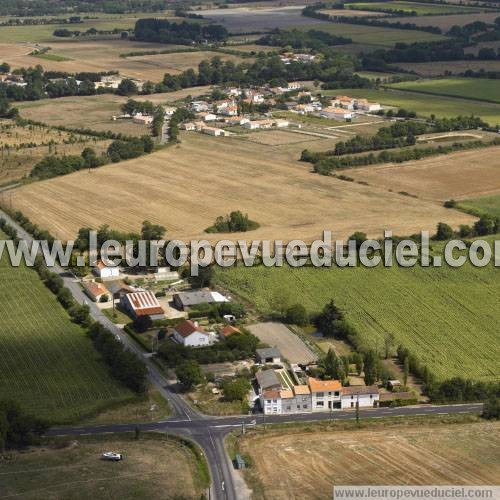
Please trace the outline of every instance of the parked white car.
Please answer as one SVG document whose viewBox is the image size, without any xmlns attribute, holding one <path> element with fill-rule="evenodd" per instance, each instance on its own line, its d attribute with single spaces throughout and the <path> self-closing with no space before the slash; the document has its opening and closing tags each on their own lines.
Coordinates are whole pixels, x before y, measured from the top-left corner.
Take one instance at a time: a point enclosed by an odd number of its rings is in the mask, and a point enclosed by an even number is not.
<svg viewBox="0 0 500 500">
<path fill-rule="evenodd" d="M 111 452 L 106 452 L 102 454 L 102 459 L 110 461 L 120 461 L 123 459 L 123 455 L 119 453 Z"/>
</svg>

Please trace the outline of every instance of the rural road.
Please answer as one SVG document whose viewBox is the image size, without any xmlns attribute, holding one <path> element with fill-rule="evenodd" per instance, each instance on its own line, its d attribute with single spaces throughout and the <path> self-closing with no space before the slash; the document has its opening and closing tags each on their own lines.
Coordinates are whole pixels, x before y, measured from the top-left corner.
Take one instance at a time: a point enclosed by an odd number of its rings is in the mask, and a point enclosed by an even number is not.
<svg viewBox="0 0 500 500">
<path fill-rule="evenodd" d="M 119 328 L 108 319 L 97 306 L 85 296 L 79 284 L 59 266 L 54 266 L 53 271 L 61 275 L 65 285 L 71 292 L 75 300 L 81 304 L 86 303 L 89 307 L 92 318 L 100 323 L 116 335 L 125 346 L 143 359 L 148 369 L 149 379 L 159 392 L 168 401 L 174 416 L 162 421 L 139 424 L 120 424 L 91 426 L 53 427 L 47 434 L 56 436 L 94 435 L 112 433 L 134 431 L 137 426 L 140 430 L 166 432 L 189 438 L 199 444 L 205 454 L 210 471 L 212 482 L 210 489 L 210 498 L 218 500 L 239 500 L 245 497 L 244 492 L 234 484 L 241 480 L 235 476 L 232 463 L 224 447 L 225 436 L 230 432 L 245 425 L 251 425 L 254 420 L 261 424 L 286 423 L 314 422 L 333 419 L 338 420 L 355 419 L 355 412 L 351 410 L 346 411 L 322 412 L 292 415 L 248 416 L 213 417 L 202 414 L 190 406 L 176 390 L 176 385 L 168 381 L 159 371 L 155 364 L 148 358 L 144 356 L 144 351 Z M 463 413 L 479 413 L 483 407 L 481 403 L 453 405 L 424 405 L 395 408 L 373 408 L 360 411 L 360 419 L 426 415 L 439 415 Z M 0 217 L 4 219 L 17 230 L 18 237 L 32 243 L 32 237 L 9 216 L 0 209 Z"/>
</svg>

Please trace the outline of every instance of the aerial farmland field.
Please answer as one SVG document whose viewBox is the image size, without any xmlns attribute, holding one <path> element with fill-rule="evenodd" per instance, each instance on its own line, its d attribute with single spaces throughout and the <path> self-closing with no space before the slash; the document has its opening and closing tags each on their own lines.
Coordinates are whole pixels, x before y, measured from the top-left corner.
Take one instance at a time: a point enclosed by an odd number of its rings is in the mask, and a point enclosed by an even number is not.
<svg viewBox="0 0 500 500">
<path fill-rule="evenodd" d="M 390 84 L 389 87 L 399 90 L 444 96 L 448 96 L 461 98 L 480 101 L 487 101 L 495 103 L 500 103 L 500 86 L 497 81 L 489 79 L 467 78 L 448 78 L 444 79 L 420 80 Z"/>
<path fill-rule="evenodd" d="M 45 156 L 50 155 L 60 156 L 65 155 L 79 155 L 84 147 L 91 147 L 99 154 L 104 153 L 110 141 L 88 136 L 61 131 L 38 125 L 26 125 L 22 126 L 10 120 L 0 120 L 0 185 L 19 180 L 29 173 L 34 165 Z"/>
<path fill-rule="evenodd" d="M 466 100 L 453 97 L 447 97 L 390 88 L 385 89 L 343 89 L 341 94 L 356 97 L 363 97 L 380 103 L 384 105 L 411 110 L 422 116 L 428 117 L 433 114 L 438 117 L 450 118 L 460 115 L 472 115 L 479 116 L 485 121 L 493 126 L 500 123 L 500 104 L 494 103 L 487 103 L 479 101 Z M 338 90 L 324 92 L 330 95 L 336 95 L 340 92 Z M 404 82 L 411 86 L 415 82 Z"/>
<path fill-rule="evenodd" d="M 500 61 L 496 60 L 466 60 L 462 61 L 443 61 L 438 64 L 434 62 L 406 63 L 400 63 L 392 65 L 396 70 L 398 68 L 413 72 L 421 76 L 426 77 L 444 76 L 446 72 L 450 72 L 452 74 L 462 74 L 468 70 L 477 71 L 483 70 L 488 71 L 500 71 Z"/>
<path fill-rule="evenodd" d="M 253 498 L 259 499 L 296 500 L 304 498 L 315 499 L 331 497 L 334 485 L 357 485 L 361 484 L 382 485 L 452 484 L 457 485 L 477 485 L 496 484 L 496 479 L 500 473 L 500 458 L 497 450 L 500 443 L 500 423 L 438 424 L 431 425 L 417 421 L 415 425 L 397 426 L 389 425 L 358 430 L 354 429 L 340 430 L 332 426 L 328 430 L 309 428 L 306 433 L 300 429 L 272 430 L 262 433 L 251 432 L 238 439 L 238 451 L 251 458 L 253 466 L 245 470 L 244 475 L 253 491 Z M 276 463 L 280 468 L 280 473 L 276 475 Z"/>
<path fill-rule="evenodd" d="M 217 280 L 226 289 L 255 305 L 258 311 L 265 315 L 271 313 L 278 296 L 289 305 L 301 303 L 312 313 L 318 313 L 331 298 L 345 311 L 347 317 L 357 329 L 366 345 L 383 350 L 385 335 L 394 333 L 397 342 L 407 346 L 440 379 L 455 376 L 485 380 L 500 379 L 500 370 L 497 362 L 500 350 L 497 340 L 497 326 L 500 319 L 500 310 L 497 305 L 497 298 L 500 291 L 500 276 L 493 267 L 479 268 L 467 265 L 461 268 L 381 268 L 297 268 L 248 268 L 240 267 L 217 271 Z"/>
<path fill-rule="evenodd" d="M 37 415 L 55 422 L 76 421 L 107 406 L 132 399 L 133 395 L 111 377 L 105 365 L 82 328 L 73 323 L 54 295 L 43 284 L 34 270 L 24 267 L 12 268 L 5 254 L 0 261 L 0 277 L 3 285 L 0 291 L 0 369 L 2 382 L 0 386 L 0 399 L 11 398 L 20 402 L 23 407 Z"/>
<path fill-rule="evenodd" d="M 298 161 L 300 145 L 294 160 L 290 159 L 289 146 L 268 146 L 232 137 L 211 138 L 202 134 L 190 133 L 182 135 L 182 143 L 144 157 L 96 169 L 90 173 L 85 171 L 32 184 L 10 191 L 13 207 L 20 210 L 33 221 L 65 238 L 73 238 L 81 227 L 109 224 L 112 228 L 136 231 L 145 219 L 167 226 L 168 237 L 191 239 L 208 237 L 203 230 L 213 224 L 216 217 L 240 209 L 260 224 L 260 228 L 247 234 L 248 238 L 277 239 L 301 238 L 307 240 L 315 239 L 326 229 L 333 229 L 338 236 L 347 236 L 357 229 L 378 236 L 389 226 L 399 234 L 410 234 L 421 229 L 433 229 L 438 221 L 444 220 L 456 227 L 474 220 L 471 216 L 445 209 L 439 204 L 416 199 L 381 189 L 312 174 L 309 165 Z"/>
<path fill-rule="evenodd" d="M 395 0 L 397 1 L 361 3 L 345 3 L 345 9 L 372 11 L 398 11 L 411 13 L 414 12 L 418 15 L 447 14 L 456 14 L 477 12 L 478 9 L 474 7 L 443 4 L 444 5 L 435 4 L 412 2 L 403 1 Z"/>
<path fill-rule="evenodd" d="M 441 202 L 451 199 L 461 200 L 465 198 L 477 197 L 500 192 L 500 146 L 490 148 L 456 153 L 440 157 L 433 157 L 417 161 L 412 161 L 401 164 L 388 164 L 357 168 L 349 170 L 348 175 L 358 180 L 367 182 L 371 185 L 390 189 L 396 192 L 404 191 L 425 199 Z"/>
<path fill-rule="evenodd" d="M 158 434 L 154 436 L 145 434 L 138 441 L 131 436 L 84 436 L 77 439 L 58 440 L 46 443 L 40 447 L 30 449 L 29 453 L 17 452 L 9 454 L 9 460 L 2 462 L 2 497 L 20 496 L 24 499 L 35 500 L 43 494 L 43 498 L 70 498 L 74 500 L 85 500 L 91 497 L 102 498 L 104 487 L 106 496 L 113 498 L 143 498 L 154 499 L 165 498 L 165 491 L 169 492 L 169 498 L 199 498 L 205 490 L 206 480 L 199 472 L 205 459 L 181 442 Z M 119 449 L 127 459 L 108 469 L 99 458 L 104 449 Z"/>
<path fill-rule="evenodd" d="M 309 24 L 305 24 L 291 26 L 288 28 L 293 29 L 293 28 L 305 31 L 310 29 L 314 29 L 326 32 L 336 36 L 351 38 L 354 43 L 391 47 L 400 42 L 406 43 L 443 40 L 446 37 L 422 31 L 408 30 L 370 26 L 357 25 L 342 23 L 329 22 L 321 25 Z"/>
<path fill-rule="evenodd" d="M 486 214 L 495 217 L 500 218 L 500 195 L 493 195 L 489 196 L 484 196 L 476 198 L 466 199 L 460 201 L 460 208 L 465 210 L 469 210 L 475 213 L 482 214 Z"/>
<path fill-rule="evenodd" d="M 493 23 L 495 19 L 499 16 L 499 12 L 486 12 L 476 13 L 470 12 L 466 14 L 437 15 L 433 16 L 429 15 L 423 16 L 413 16 L 410 21 L 407 16 L 401 17 L 391 17 L 387 19 L 391 22 L 400 22 L 404 23 L 409 22 L 418 26 L 432 26 L 439 27 L 444 33 L 456 25 L 461 26 L 477 21 L 480 21 L 488 23 Z M 439 4 L 425 4 L 434 7 L 439 7 Z M 446 6 L 450 7 L 449 2 Z M 459 6 L 461 9 L 462 5 Z"/>
</svg>

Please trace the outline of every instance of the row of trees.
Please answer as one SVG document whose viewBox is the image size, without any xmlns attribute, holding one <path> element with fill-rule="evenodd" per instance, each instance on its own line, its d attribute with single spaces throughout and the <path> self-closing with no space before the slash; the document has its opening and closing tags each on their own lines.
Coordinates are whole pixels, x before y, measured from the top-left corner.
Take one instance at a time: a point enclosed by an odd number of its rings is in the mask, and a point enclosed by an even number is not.
<svg viewBox="0 0 500 500">
<path fill-rule="evenodd" d="M 98 156 L 93 148 L 86 147 L 80 155 L 56 156 L 46 156 L 34 166 L 30 173 L 30 177 L 42 180 L 75 172 L 86 168 L 91 169 L 99 167 L 111 162 L 119 162 L 123 160 L 139 157 L 144 154 L 151 153 L 154 148 L 154 143 L 150 136 L 144 136 L 140 138 L 132 138 L 128 140 L 114 140 L 108 147 L 106 155 Z"/>
<path fill-rule="evenodd" d="M 285 65 L 277 54 L 269 54 L 259 53 L 254 64 L 244 63 L 236 64 L 232 61 L 222 61 L 220 57 L 216 57 L 200 62 L 197 74 L 193 69 L 189 69 L 178 75 L 165 74 L 163 81 L 164 88 L 172 91 L 199 85 L 217 84 L 258 85 L 263 85 L 268 83 L 272 86 L 278 86 L 280 81 L 315 80 L 325 82 L 325 88 L 332 88 L 352 86 L 372 86 L 371 81 L 353 74 L 357 62 L 350 56 L 340 54 L 330 51 L 326 51 L 320 61 L 306 64 L 295 62 Z"/>
<path fill-rule="evenodd" d="M 415 145 L 416 141 L 416 136 L 426 133 L 476 129 L 477 128 L 489 126 L 481 118 L 473 116 L 460 116 L 453 118 L 449 118 L 437 119 L 433 116 L 427 123 L 411 121 L 400 121 L 388 127 L 381 127 L 376 134 L 370 137 L 362 136 L 358 135 L 347 141 L 342 141 L 337 143 L 334 150 L 325 153 L 325 156 L 338 156 L 366 151 L 388 149 Z"/>
<path fill-rule="evenodd" d="M 296 29 L 286 30 L 275 29 L 270 33 L 259 39 L 256 43 L 262 45 L 284 47 L 291 47 L 294 49 L 306 49 L 319 50 L 325 47 L 352 43 L 352 39 L 343 37 L 339 37 L 320 30 L 315 30 L 301 31 Z"/>
<path fill-rule="evenodd" d="M 466 143 L 454 143 L 448 146 L 444 146 L 421 148 L 414 148 L 395 151 L 383 151 L 377 154 L 372 153 L 360 156 L 345 156 L 341 157 L 329 156 L 325 157 L 325 154 L 311 152 L 308 150 L 303 150 L 300 160 L 314 163 L 314 171 L 322 175 L 330 175 L 338 169 L 385 163 L 402 163 L 408 161 L 422 159 L 427 157 L 445 154 L 449 154 L 456 151 L 461 151 L 500 145 L 500 139 L 494 139 L 488 142 L 474 141 Z"/>
<path fill-rule="evenodd" d="M 228 37 L 228 32 L 224 26 L 216 24 L 205 24 L 184 22 L 180 23 L 171 22 L 165 19 L 153 18 L 148 19 L 140 19 L 136 21 L 134 32 L 135 39 L 141 41 L 148 42 L 190 45 L 194 43 L 213 42 L 224 42 Z"/>
</svg>

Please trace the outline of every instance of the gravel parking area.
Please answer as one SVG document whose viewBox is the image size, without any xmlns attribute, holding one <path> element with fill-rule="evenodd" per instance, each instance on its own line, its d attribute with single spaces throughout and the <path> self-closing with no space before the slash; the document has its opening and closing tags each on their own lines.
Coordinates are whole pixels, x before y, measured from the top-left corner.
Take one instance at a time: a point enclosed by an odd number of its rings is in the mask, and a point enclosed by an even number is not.
<svg viewBox="0 0 500 500">
<path fill-rule="evenodd" d="M 318 358 L 298 336 L 293 333 L 282 323 L 270 322 L 260 323 L 249 326 L 248 330 L 262 341 L 270 346 L 275 347 L 279 349 L 283 357 L 291 363 L 306 363 L 314 361 Z"/>
</svg>

